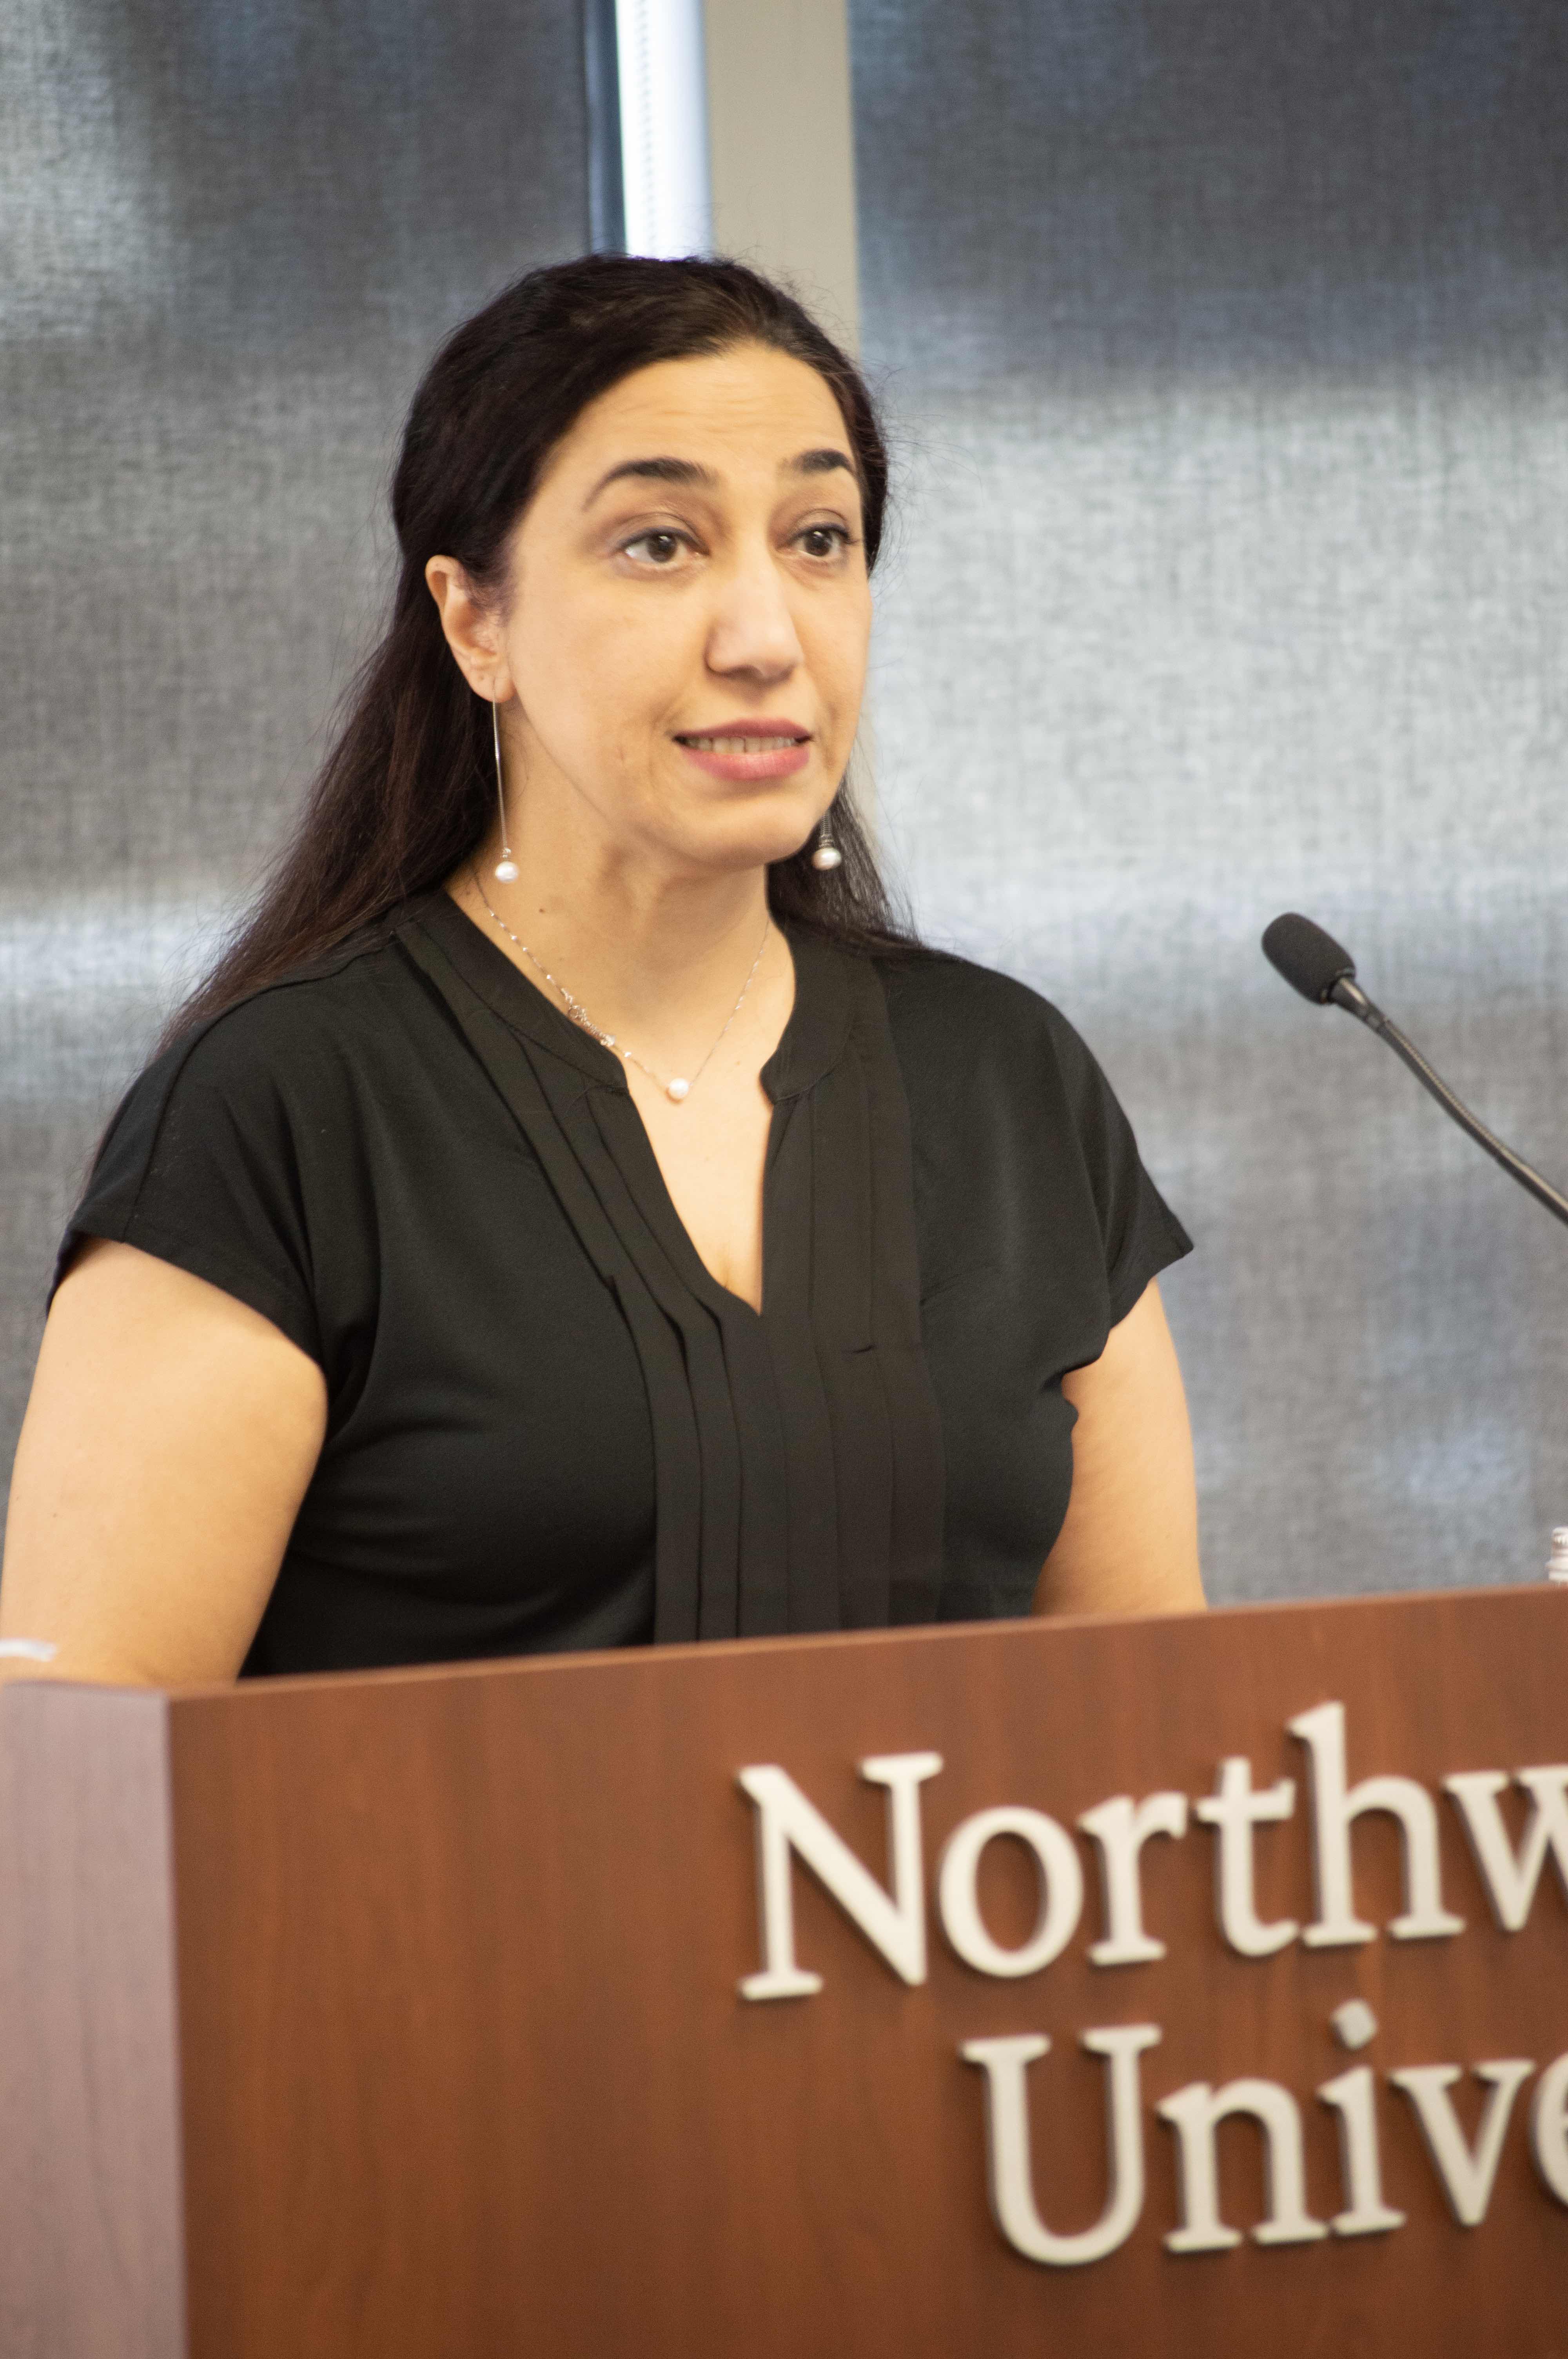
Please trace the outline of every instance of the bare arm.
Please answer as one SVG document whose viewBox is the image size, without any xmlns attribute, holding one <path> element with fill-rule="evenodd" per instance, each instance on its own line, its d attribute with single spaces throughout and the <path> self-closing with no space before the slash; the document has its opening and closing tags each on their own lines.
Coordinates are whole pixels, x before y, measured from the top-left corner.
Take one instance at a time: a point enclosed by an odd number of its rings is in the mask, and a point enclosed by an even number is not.
<svg viewBox="0 0 1568 2359">
<path fill-rule="evenodd" d="M 58 1651 L 46 1675 L 131 1684 L 176 1685 L 224 1680 L 236 1674 L 263 1612 L 325 1435 L 326 1386 L 319 1365 L 258 1313 L 204 1281 L 127 1245 L 93 1241 L 85 1245 L 52 1307 L 15 1463 L 0 1596 L 0 1637 L 51 1642 Z M 38 1675 L 40 1667 L 0 1656 L 0 1678 Z"/>
<path fill-rule="evenodd" d="M 1199 1608 L 1205 1603 L 1199 1571 L 1196 1501 L 1190 1429 L 1181 1375 L 1157 1285 L 1152 1282 L 1133 1310 L 1113 1329 L 1099 1360 L 1065 1377 L 1062 1389 L 1079 1412 L 1074 1434 L 1074 1478 L 1067 1516 L 1041 1576 L 1034 1602 L 1038 1613 L 1154 1613 Z"/>
</svg>

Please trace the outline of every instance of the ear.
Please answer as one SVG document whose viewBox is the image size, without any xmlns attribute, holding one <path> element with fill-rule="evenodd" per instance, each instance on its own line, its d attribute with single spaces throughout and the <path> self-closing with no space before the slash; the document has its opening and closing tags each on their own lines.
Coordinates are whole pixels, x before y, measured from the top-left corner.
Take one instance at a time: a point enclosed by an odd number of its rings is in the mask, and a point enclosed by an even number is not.
<svg viewBox="0 0 1568 2359">
<path fill-rule="evenodd" d="M 479 599 L 462 565 L 452 558 L 438 554 L 429 560 L 425 571 L 426 582 L 438 607 L 444 635 L 469 685 L 480 697 L 498 704 L 507 702 L 516 691 L 504 658 L 501 628 L 492 608 Z"/>
</svg>

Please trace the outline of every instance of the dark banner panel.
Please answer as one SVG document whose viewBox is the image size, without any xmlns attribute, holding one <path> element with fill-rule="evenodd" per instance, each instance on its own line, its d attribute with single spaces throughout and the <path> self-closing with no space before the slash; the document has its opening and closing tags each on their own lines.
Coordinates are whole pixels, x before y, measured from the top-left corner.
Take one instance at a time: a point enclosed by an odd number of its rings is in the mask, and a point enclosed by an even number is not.
<svg viewBox="0 0 1568 2359">
<path fill-rule="evenodd" d="M 1568 1171 L 1568 864 L 1561 614 L 1568 564 L 1568 26 L 1553 0 L 1321 0 L 1288 9 L 1228 0 L 852 1 L 864 342 L 901 436 L 904 521 L 881 599 L 877 709 L 881 810 L 930 932 L 1025 974 L 1065 1006 L 1102 1056 L 1199 1251 L 1166 1287 L 1194 1399 L 1211 1587 L 1225 1597 L 1538 1576 L 1551 1523 L 1568 1520 L 1568 1275 L 1560 1232 L 1463 1139 L 1366 1035 L 1295 1000 L 1260 960 L 1257 937 L 1278 910 L 1303 908 L 1350 942 L 1368 987 L 1491 1122 L 1561 1184 Z"/>
<path fill-rule="evenodd" d="M 0 443 L 5 451 L 0 631 L 6 650 L 0 882 L 0 1465 L 6 1467 L 32 1363 L 51 1246 L 97 1127 L 214 928 L 257 875 L 317 758 L 330 707 L 374 623 L 388 544 L 384 484 L 406 400 L 438 336 L 521 269 L 589 245 L 589 197 L 582 24 L 571 6 L 422 0 L 11 0 L 0 118 Z"/>
</svg>

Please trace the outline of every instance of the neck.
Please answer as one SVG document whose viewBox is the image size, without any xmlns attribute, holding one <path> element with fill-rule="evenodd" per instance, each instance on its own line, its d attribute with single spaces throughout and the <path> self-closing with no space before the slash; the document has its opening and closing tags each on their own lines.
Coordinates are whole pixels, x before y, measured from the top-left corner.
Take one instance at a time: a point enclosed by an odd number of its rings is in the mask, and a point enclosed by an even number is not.
<svg viewBox="0 0 1568 2359">
<path fill-rule="evenodd" d="M 709 1022 L 722 1020 L 762 944 L 768 922 L 765 867 L 715 872 L 680 868 L 665 860 L 582 839 L 540 841 L 545 830 L 520 820 L 511 842 L 519 877 L 503 884 L 492 873 L 502 853 L 498 832 L 449 883 L 453 897 L 546 997 L 554 997 L 538 969 L 546 969 L 580 1002 L 598 1027 L 676 1057 Z M 532 966 L 496 922 L 498 919 L 539 963 Z"/>
</svg>

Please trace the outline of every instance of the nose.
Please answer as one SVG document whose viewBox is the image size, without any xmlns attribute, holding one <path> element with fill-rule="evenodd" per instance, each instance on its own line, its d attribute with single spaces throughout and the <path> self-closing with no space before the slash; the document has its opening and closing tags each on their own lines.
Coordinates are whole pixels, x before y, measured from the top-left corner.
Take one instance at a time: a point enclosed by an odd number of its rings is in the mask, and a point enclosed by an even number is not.
<svg viewBox="0 0 1568 2359">
<path fill-rule="evenodd" d="M 785 586 L 771 550 L 762 547 L 741 551 L 721 574 L 706 650 L 707 666 L 713 673 L 728 678 L 747 679 L 760 685 L 776 685 L 790 676 L 805 659 Z"/>
</svg>

